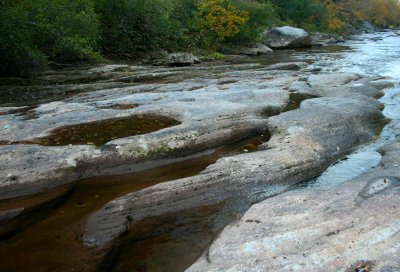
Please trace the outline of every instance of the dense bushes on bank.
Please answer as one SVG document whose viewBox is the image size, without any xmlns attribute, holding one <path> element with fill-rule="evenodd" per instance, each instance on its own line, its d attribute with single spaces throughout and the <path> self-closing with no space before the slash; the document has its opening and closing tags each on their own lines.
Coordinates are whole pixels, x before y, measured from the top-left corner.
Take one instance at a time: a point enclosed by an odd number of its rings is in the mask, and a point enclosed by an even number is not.
<svg viewBox="0 0 400 272">
<path fill-rule="evenodd" d="M 0 74 L 5 75 L 23 75 L 46 64 L 48 60 L 61 61 L 93 60 L 99 58 L 97 43 L 99 24 L 94 9 L 94 5 L 92 1 L 78 0 L 71 1 L 65 0 L 2 0 L 0 11 Z"/>
<path fill-rule="evenodd" d="M 178 50 L 189 50 L 196 48 L 215 50 L 225 44 L 238 44 L 247 45 L 258 41 L 263 30 L 277 25 L 288 24 L 314 31 L 341 31 L 350 23 L 348 19 L 367 20 L 384 27 L 400 25 L 400 4 L 395 0 L 260 0 L 34 0 L 0 0 L 0 75 L 23 75 L 40 68 L 51 62 L 96 61 L 103 56 L 115 58 L 133 59 L 144 52 L 157 49 Z"/>
</svg>

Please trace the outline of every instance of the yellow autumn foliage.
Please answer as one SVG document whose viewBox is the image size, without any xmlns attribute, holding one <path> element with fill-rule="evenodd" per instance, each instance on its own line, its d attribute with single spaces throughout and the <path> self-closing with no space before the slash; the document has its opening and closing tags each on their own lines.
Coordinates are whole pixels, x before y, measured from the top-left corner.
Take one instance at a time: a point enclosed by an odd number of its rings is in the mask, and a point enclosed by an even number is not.
<svg viewBox="0 0 400 272">
<path fill-rule="evenodd" d="M 343 20 L 339 19 L 347 16 L 344 11 L 344 7 L 341 5 L 331 0 L 321 0 L 321 3 L 326 7 L 328 15 L 326 21 L 327 26 L 330 31 L 339 31 L 343 29 L 346 25 L 346 24 Z"/>
<path fill-rule="evenodd" d="M 350 12 L 355 19 L 361 20 L 365 20 L 370 21 L 378 25 L 387 26 L 400 24 L 400 2 L 396 0 L 348 0 L 344 2 L 345 8 L 350 11 Z"/>
<path fill-rule="evenodd" d="M 231 37 L 240 32 L 240 26 L 246 23 L 249 18 L 249 15 L 247 11 L 241 10 L 228 2 L 227 0 L 201 0 L 198 7 L 200 15 L 205 21 L 205 26 L 210 30 L 215 33 L 219 40 L 223 40 L 227 37 Z"/>
</svg>

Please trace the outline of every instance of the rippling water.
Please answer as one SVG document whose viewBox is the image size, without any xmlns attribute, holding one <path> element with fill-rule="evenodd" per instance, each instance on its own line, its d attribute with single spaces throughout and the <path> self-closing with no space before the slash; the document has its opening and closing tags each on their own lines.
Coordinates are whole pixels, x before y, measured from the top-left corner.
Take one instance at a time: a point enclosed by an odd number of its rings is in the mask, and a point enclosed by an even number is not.
<svg viewBox="0 0 400 272">
<path fill-rule="evenodd" d="M 314 64 L 324 66 L 323 70 L 327 72 L 334 72 L 356 73 L 367 76 L 381 76 L 394 83 L 396 87 L 385 90 L 385 94 L 380 100 L 385 106 L 383 113 L 386 117 L 392 119 L 390 123 L 384 127 L 380 137 L 375 143 L 365 146 L 350 154 L 330 167 L 316 179 L 306 182 L 306 186 L 311 187 L 324 187 L 333 186 L 337 184 L 351 179 L 378 165 L 382 156 L 375 150 L 386 143 L 386 141 L 400 139 L 400 89 L 399 85 L 400 77 L 400 32 L 381 32 L 383 33 L 365 34 L 345 43 L 351 49 L 342 51 L 335 54 L 323 54 L 321 59 L 311 54 L 308 58 L 313 60 Z M 297 54 L 297 57 L 302 58 L 301 54 Z"/>
</svg>

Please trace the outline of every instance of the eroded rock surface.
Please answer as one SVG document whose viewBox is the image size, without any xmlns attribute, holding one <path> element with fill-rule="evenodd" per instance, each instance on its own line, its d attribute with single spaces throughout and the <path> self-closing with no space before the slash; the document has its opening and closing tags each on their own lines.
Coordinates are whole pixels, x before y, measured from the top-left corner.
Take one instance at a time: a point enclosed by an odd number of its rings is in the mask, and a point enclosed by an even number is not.
<svg viewBox="0 0 400 272">
<path fill-rule="evenodd" d="M 244 194 L 248 198 L 257 199 L 283 191 L 291 184 L 312 177 L 324 170 L 328 165 L 353 148 L 358 144 L 372 140 L 375 136 L 375 130 L 382 125 L 384 118 L 380 111 L 380 103 L 363 95 L 363 99 L 347 97 L 330 97 L 307 100 L 303 102 L 300 109 L 284 113 L 268 119 L 267 125 L 273 136 L 269 142 L 261 146 L 259 151 L 221 159 L 215 164 L 210 166 L 198 176 L 177 180 L 150 187 L 139 192 L 129 194 L 109 203 L 89 218 L 85 238 L 85 242 L 90 245 L 102 245 L 113 240 L 123 233 L 128 225 L 141 219 L 166 213 L 200 206 L 218 203 L 231 197 L 236 197 L 240 194 Z"/>
<path fill-rule="evenodd" d="M 292 71 L 275 70 L 256 63 L 248 64 L 216 65 L 208 72 L 208 67 L 156 68 L 150 71 L 148 67 L 121 65 L 110 65 L 64 73 L 47 72 L 39 76 L 37 80 L 60 84 L 57 88 L 92 88 L 87 85 L 97 84 L 97 88 L 105 87 L 107 77 L 118 85 L 123 81 L 133 80 L 129 87 L 120 87 L 83 93 L 64 100 L 27 107 L 0 107 L 0 186 L 1 190 L 0 199 L 7 199 L 46 192 L 67 184 L 72 184 L 79 179 L 90 176 L 139 171 L 181 159 L 186 155 L 219 147 L 264 131 L 266 127 L 266 118 L 280 113 L 289 100 L 288 92 L 282 89 L 295 80 L 302 70 Z M 33 144 L 42 138 L 72 126 L 117 119 L 144 115 L 163 116 L 173 118 L 182 124 L 145 134 L 116 139 L 100 147 L 94 147 L 89 138 L 84 145 L 44 146 Z M 138 79 L 160 80 L 164 77 L 174 77 L 181 74 L 180 82 L 133 83 Z M 69 84 L 74 81 L 91 82 L 91 83 L 79 85 Z M 100 83 L 92 83 L 96 76 L 100 77 Z M 278 73 L 286 77 L 271 77 Z"/>
<path fill-rule="evenodd" d="M 380 150 L 384 155 L 379 167 L 372 169 L 358 177 L 334 187 L 310 188 L 285 193 L 256 204 L 238 221 L 233 223 L 224 230 L 212 245 L 207 255 L 203 257 L 186 271 L 344 271 L 356 271 L 356 267 L 369 266 L 369 271 L 400 271 L 400 253 L 399 249 L 400 237 L 400 159 L 400 143 L 393 143 Z"/>
</svg>

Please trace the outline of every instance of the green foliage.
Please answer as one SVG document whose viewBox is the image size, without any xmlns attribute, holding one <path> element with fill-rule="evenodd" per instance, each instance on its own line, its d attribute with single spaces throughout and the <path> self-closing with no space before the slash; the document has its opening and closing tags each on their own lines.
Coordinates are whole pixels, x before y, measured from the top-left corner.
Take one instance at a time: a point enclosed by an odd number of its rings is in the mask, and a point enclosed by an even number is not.
<svg viewBox="0 0 400 272">
<path fill-rule="evenodd" d="M 266 29 L 271 28 L 279 24 L 280 20 L 278 15 L 275 10 L 275 8 L 269 1 L 261 2 L 250 2 L 246 0 L 233 0 L 232 2 L 240 9 L 245 11 L 249 14 L 249 18 L 240 28 L 240 32 L 236 35 L 229 39 L 228 38 L 228 42 L 236 44 L 243 44 L 245 45 L 253 43 L 259 40 L 261 33 L 265 31 Z"/>
<path fill-rule="evenodd" d="M 315 28 L 313 30 L 322 29 L 326 29 L 326 23 L 328 15 L 328 11 L 326 6 L 317 0 L 272 0 L 273 4 L 277 7 L 277 10 L 282 19 L 287 22 L 292 22 L 292 24 L 299 27 L 310 28 Z"/>
<path fill-rule="evenodd" d="M 179 16 L 174 16 L 172 12 L 176 6 L 174 6 L 172 1 L 154 0 L 96 0 L 96 10 L 100 16 L 101 26 L 101 44 L 105 52 L 112 55 L 123 56 L 127 57 L 134 56 L 136 52 L 152 50 L 160 48 L 168 49 L 178 47 L 181 40 L 183 40 L 184 31 L 180 28 Z"/>
<path fill-rule="evenodd" d="M 396 0 L 366 0 L 362 1 L 358 0 L 347 0 L 345 5 L 351 12 L 353 16 L 357 19 L 370 21 L 379 26 L 385 27 L 396 26 L 400 26 L 400 2 Z"/>
<path fill-rule="evenodd" d="M 120 58 L 135 58 L 144 52 L 159 49 L 174 50 L 217 50 L 225 45 L 249 45 L 258 41 L 262 32 L 267 29 L 282 24 L 298 26 L 310 31 L 343 31 L 353 20 L 358 21 L 366 20 L 383 27 L 400 26 L 400 3 L 396 0 L 33 0 L 0 0 L 0 75 L 25 75 L 43 67 L 49 62 L 95 61 L 101 58 L 99 51 L 108 56 Z"/>
<path fill-rule="evenodd" d="M 30 1 L 26 3 L 26 9 L 31 19 L 35 25 L 32 35 L 36 46 L 45 52 L 49 58 L 60 61 L 67 60 L 72 61 L 87 60 L 92 58 L 95 54 L 94 49 L 96 46 L 96 42 L 98 35 L 98 23 L 97 18 L 94 12 L 94 7 L 92 1 L 82 0 L 38 0 L 34 1 Z"/>
<path fill-rule="evenodd" d="M 0 75 L 25 75 L 31 70 L 39 68 L 44 64 L 46 59 L 44 53 L 40 51 L 32 45 L 32 42 L 30 38 L 27 34 L 30 26 L 32 26 L 28 19 L 28 17 L 24 11 L 22 5 L 18 5 L 12 1 L 2 1 L 0 9 Z"/>
<path fill-rule="evenodd" d="M 41 0 L 31 1 L 27 0 L 13 1 L 8 0 L 1 1 L 0 20 L 0 74 L 5 75 L 10 75 L 17 74 L 24 75 L 30 71 L 44 66 L 47 60 L 62 61 L 84 61 L 97 59 L 101 56 L 96 52 L 96 42 L 98 35 L 98 23 L 92 2 L 85 0 Z"/>
</svg>

